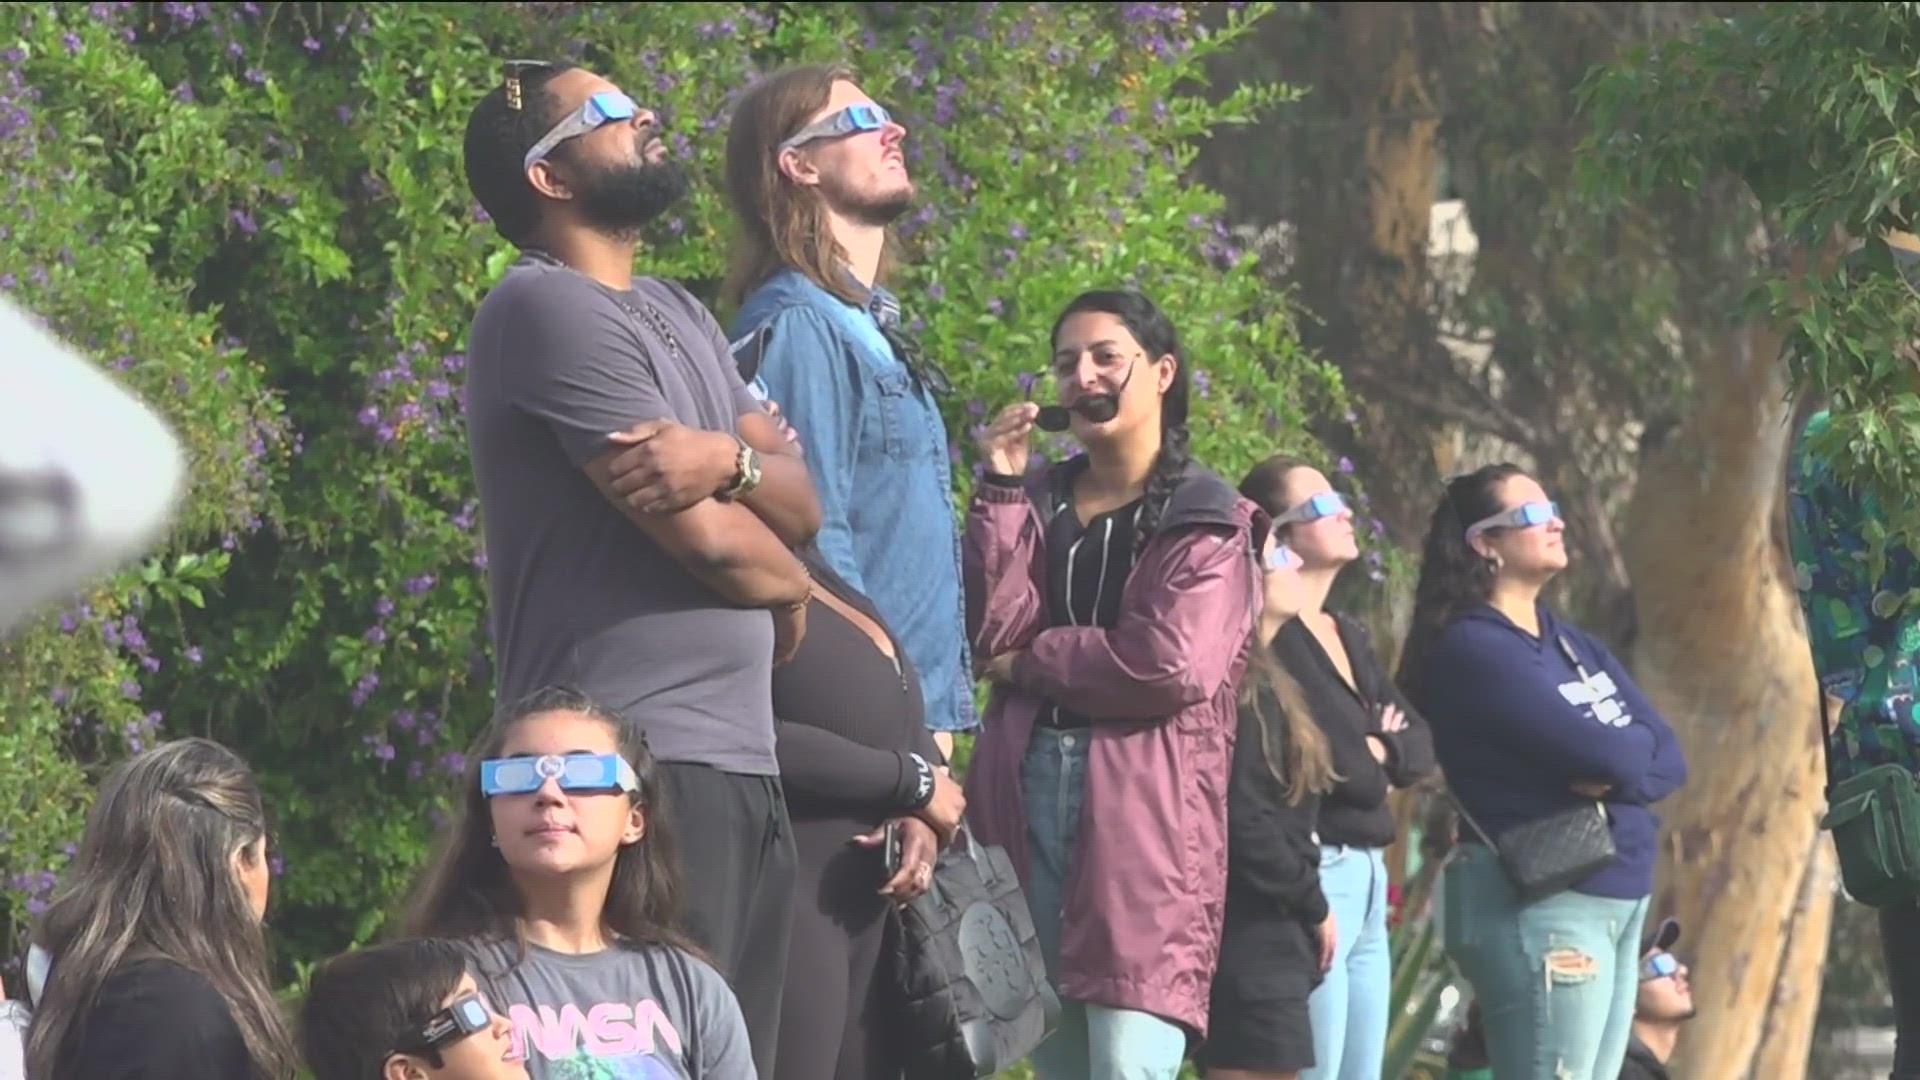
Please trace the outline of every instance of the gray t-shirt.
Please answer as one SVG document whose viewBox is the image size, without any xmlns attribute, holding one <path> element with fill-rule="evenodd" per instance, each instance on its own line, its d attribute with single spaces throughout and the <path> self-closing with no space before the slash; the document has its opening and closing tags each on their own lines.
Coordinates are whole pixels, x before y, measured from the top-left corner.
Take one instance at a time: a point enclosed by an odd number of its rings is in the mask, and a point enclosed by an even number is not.
<svg viewBox="0 0 1920 1080">
<path fill-rule="evenodd" d="M 546 684 L 571 685 L 643 725 L 656 758 L 757 775 L 777 775 L 770 683 L 774 625 L 769 611 L 734 606 L 688 572 L 598 491 L 582 467 L 609 449 L 607 435 L 652 418 L 734 434 L 739 416 L 760 409 L 730 361 L 724 333 L 708 311 L 682 287 L 659 279 L 637 278 L 624 294 L 543 256 L 529 255 L 517 262 L 480 305 L 470 335 L 467 398 L 468 438 L 483 514 L 498 693 L 505 702 Z M 673 348 L 647 315 L 649 306 L 664 319 L 679 347 Z"/>
<path fill-rule="evenodd" d="M 515 944 L 468 941 L 462 944 L 474 961 L 473 975 L 494 1008 L 512 1022 L 515 1049 L 521 1052 L 533 1080 L 757 1080 L 745 1023 L 732 989 L 714 968 L 680 949 L 663 946 L 620 947 L 585 955 L 564 954 L 529 943 L 526 957 L 515 965 Z"/>
</svg>

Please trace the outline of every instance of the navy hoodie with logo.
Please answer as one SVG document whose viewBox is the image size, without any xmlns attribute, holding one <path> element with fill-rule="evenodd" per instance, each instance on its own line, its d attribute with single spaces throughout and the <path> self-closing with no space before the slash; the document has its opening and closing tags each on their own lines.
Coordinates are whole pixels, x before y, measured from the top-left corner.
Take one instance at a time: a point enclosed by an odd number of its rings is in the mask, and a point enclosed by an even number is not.
<svg viewBox="0 0 1920 1080">
<path fill-rule="evenodd" d="M 1575 891 L 1601 897 L 1636 899 L 1650 895 L 1659 822 L 1651 807 L 1686 782 L 1686 765 L 1673 731 L 1602 643 L 1539 607 L 1542 635 L 1537 639 L 1489 605 L 1460 612 L 1441 634 L 1426 661 L 1414 703 L 1429 723 L 1441 768 L 1452 791 L 1485 832 L 1496 839 L 1508 829 L 1591 802 L 1570 789 L 1575 782 L 1598 782 L 1612 787 L 1604 798 L 1618 857 L 1577 885 Z M 1460 837 L 1476 838 L 1463 820 Z M 1567 652 L 1586 670 L 1584 679 Z"/>
</svg>

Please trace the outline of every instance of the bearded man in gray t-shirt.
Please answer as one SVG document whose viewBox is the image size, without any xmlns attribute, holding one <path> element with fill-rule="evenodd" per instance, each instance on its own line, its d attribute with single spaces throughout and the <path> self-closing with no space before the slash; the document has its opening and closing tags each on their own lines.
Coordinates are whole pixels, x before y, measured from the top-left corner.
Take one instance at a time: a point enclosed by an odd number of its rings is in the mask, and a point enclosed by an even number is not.
<svg viewBox="0 0 1920 1080">
<path fill-rule="evenodd" d="M 659 139 L 656 118 L 603 78 L 573 66 L 517 63 L 474 111 L 466 136 L 465 166 L 474 197 L 521 256 L 478 308 L 468 345 L 467 421 L 484 522 L 498 693 L 508 700 L 550 683 L 570 686 L 643 725 L 660 768 L 684 872 L 682 920 L 731 981 L 746 1018 L 760 1076 L 771 1076 L 796 856 L 777 775 L 770 672 L 798 646 L 811 582 L 791 549 L 813 539 L 821 511 L 796 445 L 743 385 L 713 315 L 677 283 L 632 273 L 640 229 L 686 192 L 686 176 Z"/>
</svg>

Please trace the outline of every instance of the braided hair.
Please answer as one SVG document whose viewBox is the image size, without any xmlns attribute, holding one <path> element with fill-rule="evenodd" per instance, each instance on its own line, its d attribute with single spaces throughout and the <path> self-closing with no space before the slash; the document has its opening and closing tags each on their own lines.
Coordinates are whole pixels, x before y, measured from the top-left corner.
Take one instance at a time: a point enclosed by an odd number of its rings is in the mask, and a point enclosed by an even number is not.
<svg viewBox="0 0 1920 1080">
<path fill-rule="evenodd" d="M 1053 324 L 1050 340 L 1056 340 L 1067 318 L 1080 313 L 1104 313 L 1121 321 L 1152 360 L 1171 355 L 1176 361 L 1173 378 L 1161 400 L 1161 445 L 1146 482 L 1142 511 L 1137 524 L 1136 553 L 1157 529 L 1167 506 L 1185 476 L 1191 461 L 1188 425 L 1189 395 L 1188 363 L 1180 343 L 1178 332 L 1166 314 L 1145 295 L 1129 290 L 1095 290 L 1081 294 L 1068 304 Z"/>
<path fill-rule="evenodd" d="M 1423 665 L 1435 642 L 1456 614 L 1466 608 L 1490 598 L 1496 571 L 1495 564 L 1475 550 L 1465 538 L 1470 525 L 1502 511 L 1499 489 L 1510 478 L 1525 474 L 1519 466 L 1500 462 L 1449 481 L 1431 517 L 1408 631 L 1395 681 L 1411 696 L 1416 696 Z"/>
</svg>

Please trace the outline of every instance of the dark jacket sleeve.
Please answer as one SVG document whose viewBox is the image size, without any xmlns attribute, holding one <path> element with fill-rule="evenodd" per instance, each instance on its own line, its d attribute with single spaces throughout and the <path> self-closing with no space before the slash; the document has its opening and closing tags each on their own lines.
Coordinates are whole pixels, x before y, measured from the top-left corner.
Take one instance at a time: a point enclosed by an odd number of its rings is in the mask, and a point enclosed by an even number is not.
<svg viewBox="0 0 1920 1080">
<path fill-rule="evenodd" d="M 1661 801 L 1685 784 L 1688 774 L 1686 760 L 1675 733 L 1654 704 L 1637 685 L 1625 667 L 1612 652 L 1590 634 L 1580 633 L 1583 644 L 1599 655 L 1602 668 L 1615 683 L 1618 693 L 1632 711 L 1634 723 L 1643 725 L 1653 734 L 1655 741 L 1652 763 L 1637 779 L 1621 785 L 1609 795 L 1609 800 L 1649 805 Z"/>
<path fill-rule="evenodd" d="M 1368 700 L 1376 704 L 1376 711 L 1370 719 L 1373 726 L 1371 734 L 1380 739 L 1388 752 L 1383 767 L 1393 788 L 1405 788 L 1432 774 L 1438 768 L 1430 726 L 1403 694 L 1380 662 L 1368 632 L 1363 625 L 1344 616 L 1335 615 L 1346 628 L 1346 637 L 1361 647 L 1350 651 L 1350 658 Z M 1391 703 L 1403 714 L 1406 726 L 1402 731 L 1388 733 L 1379 730 L 1378 705 Z"/>
<path fill-rule="evenodd" d="M 919 773 L 905 753 L 866 746 L 817 726 L 776 719 L 776 752 L 782 786 L 788 797 L 814 804 L 826 803 L 851 808 L 890 810 L 910 808 Z M 932 765 L 941 763 L 930 733 L 923 733 L 926 746 L 917 751 Z"/>
<path fill-rule="evenodd" d="M 1325 920 L 1328 910 L 1318 875 L 1320 848 L 1314 835 L 1316 799 L 1309 797 L 1297 805 L 1288 805 L 1280 780 L 1269 766 L 1260 714 L 1245 705 L 1240 711 L 1229 791 L 1229 880 L 1239 890 L 1268 899 L 1285 914 L 1313 926 Z M 1287 719 L 1270 693 L 1261 693 L 1260 709 L 1276 727 L 1273 733 L 1276 745 L 1281 744 Z"/>
</svg>

